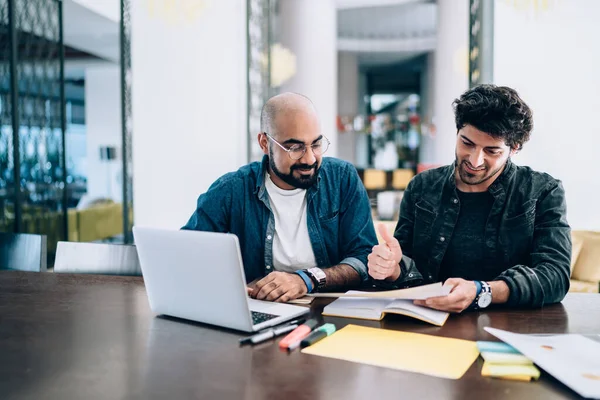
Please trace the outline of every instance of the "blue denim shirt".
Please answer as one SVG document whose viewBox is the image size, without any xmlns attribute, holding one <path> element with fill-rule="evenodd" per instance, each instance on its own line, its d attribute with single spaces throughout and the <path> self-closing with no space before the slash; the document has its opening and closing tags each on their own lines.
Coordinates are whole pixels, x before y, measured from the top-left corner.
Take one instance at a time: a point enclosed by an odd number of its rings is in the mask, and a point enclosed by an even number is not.
<svg viewBox="0 0 600 400">
<path fill-rule="evenodd" d="M 340 264 L 347 264 L 358 272 L 363 282 L 368 279 L 367 264 L 367 256 L 377 241 L 372 220 L 370 205 L 366 191 L 360 180 L 356 170 L 352 164 L 338 159 L 326 157 L 322 161 L 317 183 L 307 190 L 307 216 L 308 232 L 318 267 L 326 268 Z M 273 271 L 273 251 L 272 244 L 275 231 L 275 223 L 264 181 L 268 165 L 268 158 L 266 155 L 261 162 L 253 162 L 234 172 L 226 174 L 213 183 L 206 193 L 199 196 L 196 210 L 182 229 L 233 233 L 238 237 L 241 249 L 247 283 L 262 277 Z"/>
</svg>

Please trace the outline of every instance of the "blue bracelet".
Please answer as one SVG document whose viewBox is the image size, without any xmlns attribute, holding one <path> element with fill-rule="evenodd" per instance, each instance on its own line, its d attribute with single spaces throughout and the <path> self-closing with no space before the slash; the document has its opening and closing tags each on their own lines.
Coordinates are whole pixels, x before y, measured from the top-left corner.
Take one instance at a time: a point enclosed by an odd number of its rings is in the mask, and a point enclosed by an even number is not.
<svg viewBox="0 0 600 400">
<path fill-rule="evenodd" d="M 310 277 L 302 270 L 298 270 L 294 272 L 299 275 L 302 278 L 306 285 L 308 290 L 308 293 L 312 293 L 313 289 L 312 281 Z"/>
<path fill-rule="evenodd" d="M 476 280 L 473 282 L 476 284 L 476 288 L 477 290 L 476 295 L 474 299 L 469 307 L 470 309 L 474 309 L 476 306 L 476 304 L 478 297 L 480 294 L 482 290 L 482 285 L 480 281 Z"/>
<path fill-rule="evenodd" d="M 474 282 L 476 285 L 477 290 L 476 297 L 481 293 L 482 289 L 482 285 L 480 281 L 476 280 Z"/>
</svg>

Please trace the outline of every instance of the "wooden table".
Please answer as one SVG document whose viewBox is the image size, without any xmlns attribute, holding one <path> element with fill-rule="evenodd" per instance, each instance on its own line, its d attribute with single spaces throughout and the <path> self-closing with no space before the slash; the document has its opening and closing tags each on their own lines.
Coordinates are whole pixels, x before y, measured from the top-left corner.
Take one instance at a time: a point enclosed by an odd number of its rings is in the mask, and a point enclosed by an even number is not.
<svg viewBox="0 0 600 400">
<path fill-rule="evenodd" d="M 411 373 L 306 355 L 296 351 L 290 355 L 279 352 L 275 340 L 253 347 L 238 347 L 240 333 L 201 324 L 163 317 L 155 317 L 149 309 L 142 278 L 0 271 L 0 399 L 179 399 L 196 398 L 219 399 L 326 399 L 443 398 L 488 400 L 498 398 L 515 399 L 548 399 L 577 397 L 572 391 L 544 373 L 539 382 L 526 383 L 483 378 L 480 374 L 482 362 L 479 358 L 461 380 L 447 380 Z M 383 322 L 375 322 L 325 317 L 326 321 L 335 323 L 338 329 L 349 323 L 473 340 L 495 340 L 482 329 L 487 326 L 525 333 L 573 333 L 592 334 L 600 332 L 600 294 L 570 294 L 563 303 L 538 310 L 500 310 L 451 316 L 444 327 L 439 328 L 400 316 L 388 316 Z M 325 301 L 316 301 L 312 309 L 319 315 Z"/>
</svg>

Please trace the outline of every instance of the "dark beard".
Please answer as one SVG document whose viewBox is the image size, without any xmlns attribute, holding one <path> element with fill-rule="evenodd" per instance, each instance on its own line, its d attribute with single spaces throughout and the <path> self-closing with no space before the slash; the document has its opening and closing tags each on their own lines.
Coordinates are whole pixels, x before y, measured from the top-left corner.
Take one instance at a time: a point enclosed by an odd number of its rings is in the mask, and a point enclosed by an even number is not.
<svg viewBox="0 0 600 400">
<path fill-rule="evenodd" d="M 496 170 L 488 174 L 484 174 L 482 178 L 476 181 L 472 179 L 476 176 L 467 172 L 464 168 L 465 161 L 462 161 L 460 165 L 457 157 L 455 160 L 455 167 L 458 171 L 458 174 L 462 182 L 467 185 L 478 185 L 492 178 L 498 174 L 507 164 L 510 156 L 505 163 L 500 167 Z M 486 172 L 488 171 L 486 167 Z"/>
<path fill-rule="evenodd" d="M 276 166 L 273 160 L 272 148 L 269 148 L 269 165 L 274 174 L 287 184 L 293 187 L 301 189 L 307 189 L 311 187 L 316 183 L 320 169 L 318 166 L 318 162 L 316 162 L 312 165 L 304 164 L 295 164 L 290 167 L 290 173 L 286 174 L 280 171 Z M 296 178 L 293 174 L 295 169 L 302 170 L 314 169 L 315 172 L 311 175 L 306 177 Z"/>
</svg>

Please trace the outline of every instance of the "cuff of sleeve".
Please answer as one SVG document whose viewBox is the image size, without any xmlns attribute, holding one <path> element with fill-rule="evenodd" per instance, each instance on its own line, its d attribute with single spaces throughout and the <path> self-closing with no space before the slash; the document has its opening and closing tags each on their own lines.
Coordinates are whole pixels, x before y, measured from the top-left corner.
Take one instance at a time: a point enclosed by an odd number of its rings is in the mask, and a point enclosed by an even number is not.
<svg viewBox="0 0 600 400">
<path fill-rule="evenodd" d="M 506 304 L 508 306 L 515 306 L 519 305 L 520 301 L 520 294 L 518 286 L 514 278 L 505 275 L 501 275 L 494 280 L 502 281 L 506 283 L 509 289 L 509 296 L 508 300 Z"/>
<path fill-rule="evenodd" d="M 424 280 L 421 274 L 416 268 L 412 259 L 408 257 L 403 255 L 400 264 L 401 275 L 395 282 L 396 287 L 411 287 L 416 286 L 423 283 Z"/>
<path fill-rule="evenodd" d="M 405 256 L 403 256 L 400 262 L 400 274 L 399 278 L 395 281 L 391 282 L 389 281 L 373 280 L 372 281 L 374 287 L 385 290 L 391 290 L 411 287 L 416 286 L 423 284 L 423 279 L 420 273 L 414 268 L 408 268 L 407 263 L 411 263 L 415 264 L 413 260 Z"/>
<path fill-rule="evenodd" d="M 368 273 L 367 268 L 364 263 L 359 260 L 359 259 L 352 257 L 347 257 L 340 262 L 340 264 L 346 264 L 350 266 L 355 270 L 356 270 L 360 277 L 361 281 L 361 282 L 365 283 L 368 279 Z"/>
</svg>

